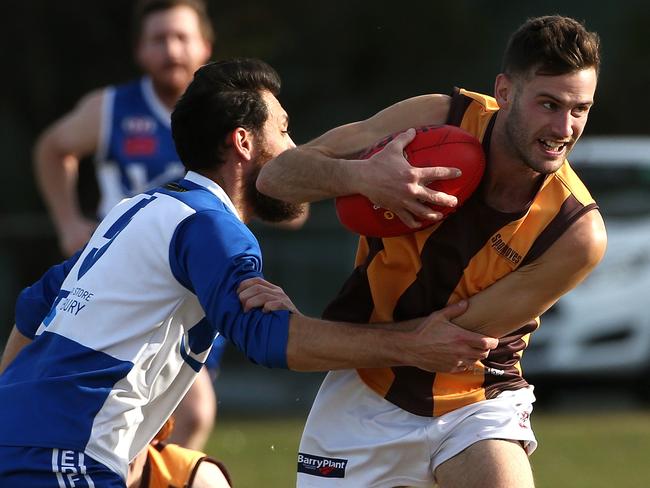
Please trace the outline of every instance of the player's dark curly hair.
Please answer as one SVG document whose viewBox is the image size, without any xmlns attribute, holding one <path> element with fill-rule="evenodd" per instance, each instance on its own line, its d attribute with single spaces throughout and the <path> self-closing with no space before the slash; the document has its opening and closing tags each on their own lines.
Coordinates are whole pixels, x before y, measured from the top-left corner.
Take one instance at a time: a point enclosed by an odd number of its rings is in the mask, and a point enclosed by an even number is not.
<svg viewBox="0 0 650 488">
<path fill-rule="evenodd" d="M 261 131 L 268 117 L 268 110 L 261 92 L 266 90 L 277 97 L 281 86 L 280 78 L 276 71 L 266 63 L 257 59 L 240 59 L 230 60 L 210 63 L 197 70 L 191 83 L 176 105 L 171 117 L 172 133 L 178 154 L 186 169 L 196 171 L 214 169 L 224 162 L 223 158 L 227 136 L 232 130 L 241 127 L 257 134 Z"/>
<path fill-rule="evenodd" d="M 200 30 L 205 40 L 212 44 L 215 39 L 215 34 L 213 26 L 209 17 L 206 4 L 204 0 L 140 0 L 135 3 L 133 12 L 132 33 L 132 38 L 136 44 L 140 37 L 145 19 L 150 15 L 156 12 L 167 10 L 177 7 L 184 6 L 188 7 L 195 11 L 198 17 Z"/>
<path fill-rule="evenodd" d="M 504 54 L 502 72 L 513 77 L 520 76 L 527 77 L 533 75 L 561 75 L 584 69 L 594 68 L 598 74 L 600 66 L 600 42 L 598 33 L 587 31 L 583 24 L 571 18 L 557 15 L 530 18 L 514 32 L 510 38 Z"/>
</svg>

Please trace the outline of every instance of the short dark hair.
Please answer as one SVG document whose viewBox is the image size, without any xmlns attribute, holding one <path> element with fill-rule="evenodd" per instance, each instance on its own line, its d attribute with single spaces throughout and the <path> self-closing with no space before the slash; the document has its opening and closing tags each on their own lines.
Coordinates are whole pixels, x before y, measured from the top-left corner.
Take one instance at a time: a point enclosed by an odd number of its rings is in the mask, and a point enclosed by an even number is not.
<svg viewBox="0 0 650 488">
<path fill-rule="evenodd" d="M 510 76 L 549 75 L 553 76 L 565 74 L 584 69 L 594 68 L 597 75 L 600 68 L 600 42 L 598 33 L 587 31 L 583 24 L 571 18 L 557 15 L 532 18 L 529 19 L 513 33 L 509 40 L 504 54 L 502 72 Z"/>
<path fill-rule="evenodd" d="M 153 13 L 170 9 L 181 6 L 185 6 L 190 8 L 195 11 L 198 17 L 201 34 L 208 43 L 213 44 L 215 39 L 215 32 L 209 16 L 206 4 L 204 0 L 138 0 L 134 7 L 132 29 L 133 44 L 137 44 L 142 33 L 142 27 L 147 17 Z"/>
<path fill-rule="evenodd" d="M 227 135 L 236 128 L 242 127 L 256 134 L 260 133 L 268 117 L 268 109 L 261 93 L 266 90 L 278 97 L 281 85 L 280 77 L 273 68 L 261 60 L 239 58 L 230 60 L 209 63 L 197 70 L 193 80 L 177 103 L 171 117 L 172 133 L 178 154 L 186 169 L 196 171 L 214 169 L 224 162 L 223 158 Z"/>
</svg>

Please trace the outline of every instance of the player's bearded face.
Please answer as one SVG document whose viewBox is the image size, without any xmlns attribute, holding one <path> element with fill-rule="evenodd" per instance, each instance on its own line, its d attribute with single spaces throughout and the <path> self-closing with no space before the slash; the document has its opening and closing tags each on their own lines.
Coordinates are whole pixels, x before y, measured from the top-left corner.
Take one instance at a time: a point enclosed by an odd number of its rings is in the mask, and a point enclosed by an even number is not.
<svg viewBox="0 0 650 488">
<path fill-rule="evenodd" d="M 550 174 L 556 172 L 562 165 L 566 157 L 582 133 L 592 104 L 597 81 L 597 75 L 593 67 L 561 75 L 536 75 L 511 81 L 511 101 L 505 114 L 506 120 L 504 126 L 509 148 L 513 155 L 531 169 L 540 174 Z"/>
<path fill-rule="evenodd" d="M 515 91 L 511 107 L 505 125 L 505 130 L 509 145 L 515 156 L 527 166 L 538 173 L 543 174 L 551 174 L 557 171 L 564 161 L 564 153 L 553 162 L 537 154 L 537 148 L 539 136 L 537 133 L 537 129 L 531 121 L 535 120 L 534 116 L 526 115 L 525 111 L 523 107 L 521 90 L 518 86 Z"/>
<path fill-rule="evenodd" d="M 157 89 L 174 92 L 180 90 L 184 90 L 191 80 L 195 71 L 208 60 L 212 49 L 201 33 L 200 23 L 197 13 L 189 7 L 183 5 L 150 13 L 143 22 L 142 31 L 136 52 L 137 59 L 143 70 L 150 75 Z"/>
<path fill-rule="evenodd" d="M 533 160 L 532 152 L 530 148 L 532 136 L 529 132 L 529 128 L 527 120 L 523 113 L 521 105 L 521 98 L 517 88 L 513 98 L 512 105 L 505 124 L 505 130 L 511 150 L 516 154 L 514 155 L 529 167 L 533 169 L 537 166 Z"/>
<path fill-rule="evenodd" d="M 249 173 L 246 179 L 245 186 L 245 193 L 246 201 L 251 208 L 254 214 L 263 221 L 272 222 L 279 222 L 292 220 L 300 216 L 304 210 L 301 205 L 283 201 L 263 194 L 258 191 L 256 187 L 256 181 L 261 169 L 265 163 L 275 157 L 266 150 L 261 150 L 258 156 L 253 162 L 253 168 Z"/>
</svg>

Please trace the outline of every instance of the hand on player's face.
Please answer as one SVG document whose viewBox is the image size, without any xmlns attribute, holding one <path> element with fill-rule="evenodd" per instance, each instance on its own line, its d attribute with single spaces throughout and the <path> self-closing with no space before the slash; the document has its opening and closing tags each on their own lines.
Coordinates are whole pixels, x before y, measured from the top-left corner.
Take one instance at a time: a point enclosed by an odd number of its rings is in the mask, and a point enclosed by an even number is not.
<svg viewBox="0 0 650 488">
<path fill-rule="evenodd" d="M 454 207 L 457 203 L 456 197 L 430 189 L 426 186 L 435 180 L 450 179 L 460 177 L 460 172 L 457 168 L 440 167 L 418 168 L 411 166 L 404 156 L 404 148 L 414 139 L 416 132 L 413 128 L 396 137 L 383 149 L 368 159 L 368 165 L 369 171 L 365 171 L 361 192 L 375 204 L 393 212 L 407 225 L 411 228 L 417 228 L 422 227 L 418 219 L 436 221 L 442 219 L 443 214 L 430 208 L 427 204 Z"/>
<path fill-rule="evenodd" d="M 463 372 L 478 367 L 483 370 L 482 366 L 476 364 L 481 360 L 486 358 L 491 350 L 497 347 L 498 339 L 492 338 L 463 329 L 452 323 L 451 319 L 463 314 L 467 308 L 467 301 L 462 301 L 434 313 L 425 319 L 416 332 L 416 338 L 410 345 L 410 353 L 415 355 L 416 359 L 412 363 L 422 369 L 435 372 Z"/>
<path fill-rule="evenodd" d="M 294 313 L 299 313 L 297 309 L 290 299 L 281 288 L 261 278 L 258 277 L 245 280 L 241 282 L 237 290 L 240 301 L 245 312 L 247 312 L 254 308 L 262 308 L 264 312 L 268 312 L 276 310 L 288 310 Z"/>
</svg>

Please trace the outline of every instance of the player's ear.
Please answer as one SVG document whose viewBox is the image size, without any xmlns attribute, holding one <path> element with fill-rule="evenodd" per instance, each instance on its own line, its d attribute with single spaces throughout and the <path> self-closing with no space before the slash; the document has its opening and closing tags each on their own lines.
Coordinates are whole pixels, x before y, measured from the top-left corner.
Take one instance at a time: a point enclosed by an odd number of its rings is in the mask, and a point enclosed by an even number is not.
<svg viewBox="0 0 650 488">
<path fill-rule="evenodd" d="M 511 77 L 510 77 L 504 73 L 501 73 L 497 75 L 495 82 L 495 89 L 494 87 L 495 98 L 500 108 L 505 108 L 508 106 L 512 99 L 514 88 L 514 83 Z"/>
<path fill-rule="evenodd" d="M 247 161 L 251 161 L 253 154 L 253 138 L 251 132 L 241 127 L 237 127 L 229 134 L 230 143 L 237 154 L 243 159 Z"/>
</svg>

